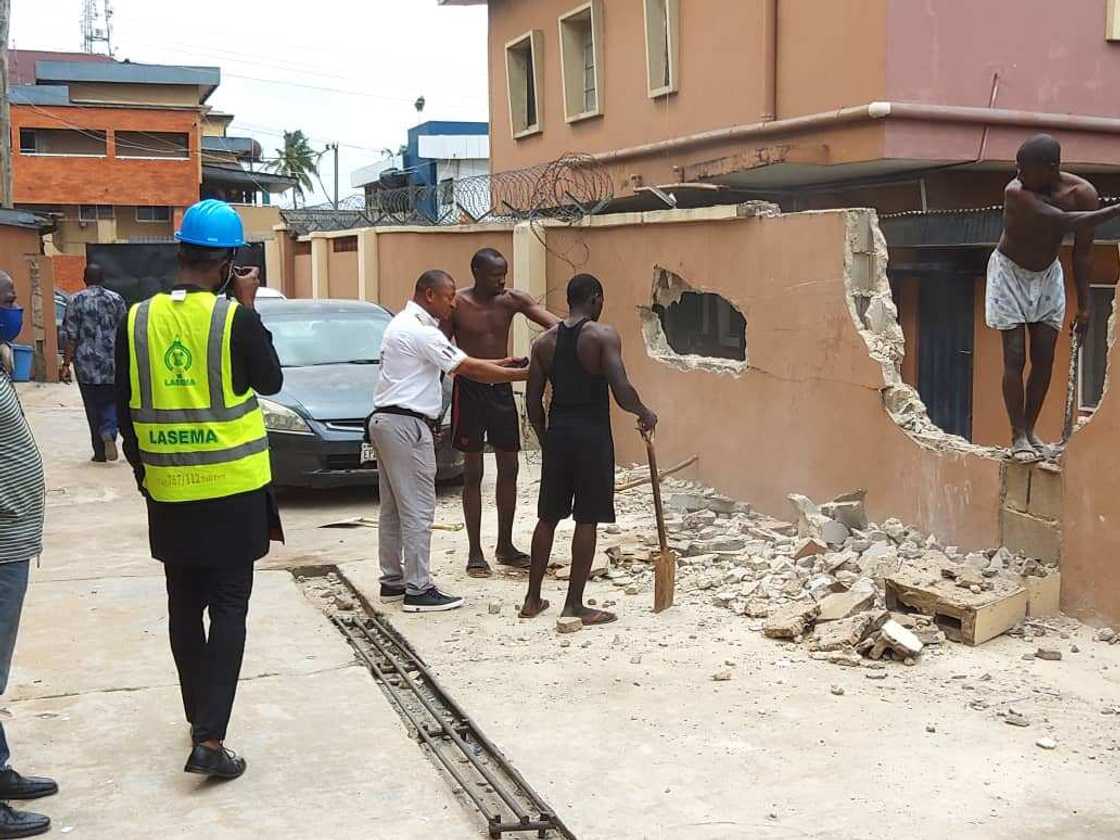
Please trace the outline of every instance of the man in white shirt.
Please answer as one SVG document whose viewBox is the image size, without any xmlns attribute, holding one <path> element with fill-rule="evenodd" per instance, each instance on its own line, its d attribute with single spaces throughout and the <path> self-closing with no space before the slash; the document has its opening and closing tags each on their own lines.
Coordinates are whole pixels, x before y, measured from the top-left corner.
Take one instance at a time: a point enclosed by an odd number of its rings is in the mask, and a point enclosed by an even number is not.
<svg viewBox="0 0 1120 840">
<path fill-rule="evenodd" d="M 455 307 L 455 281 L 446 272 L 434 270 L 423 273 L 416 283 L 414 297 L 391 322 L 383 337 L 379 381 L 375 396 L 376 409 L 370 419 L 369 434 L 378 456 L 380 500 L 379 548 L 382 601 L 403 600 L 404 612 L 430 612 L 454 609 L 462 605 L 464 599 L 439 592 L 429 574 L 431 529 L 434 521 L 436 464 L 433 428 L 442 409 L 441 375 L 453 373 L 486 384 L 523 381 L 528 377 L 524 360 L 506 359 L 490 361 L 471 358 L 453 345 L 439 327 L 449 319 Z"/>
</svg>

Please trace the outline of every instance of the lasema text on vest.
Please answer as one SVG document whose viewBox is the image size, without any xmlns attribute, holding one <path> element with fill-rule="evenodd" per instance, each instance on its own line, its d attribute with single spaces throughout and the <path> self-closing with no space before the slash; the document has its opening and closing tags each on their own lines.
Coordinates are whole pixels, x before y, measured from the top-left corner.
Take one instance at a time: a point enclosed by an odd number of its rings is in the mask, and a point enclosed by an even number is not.
<svg viewBox="0 0 1120 840">
<path fill-rule="evenodd" d="M 215 444 L 219 442 L 216 434 L 213 430 L 204 428 L 182 428 L 178 429 L 149 429 L 149 443 L 156 445 L 184 445 Z"/>
</svg>

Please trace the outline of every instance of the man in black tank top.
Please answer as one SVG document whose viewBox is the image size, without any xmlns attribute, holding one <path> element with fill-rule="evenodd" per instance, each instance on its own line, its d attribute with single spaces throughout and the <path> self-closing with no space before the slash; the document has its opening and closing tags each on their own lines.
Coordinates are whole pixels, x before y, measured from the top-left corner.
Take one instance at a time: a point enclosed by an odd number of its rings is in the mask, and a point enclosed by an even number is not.
<svg viewBox="0 0 1120 840">
<path fill-rule="evenodd" d="M 530 618 L 542 613 L 550 604 L 541 598 L 541 586 L 553 544 L 556 524 L 572 515 L 577 523 L 571 544 L 572 564 L 568 593 L 562 616 L 580 616 L 585 626 L 614 622 L 615 614 L 583 606 L 583 594 L 596 547 L 597 523 L 614 523 L 614 451 L 610 423 L 610 392 L 621 409 L 637 416 L 640 430 L 653 431 L 658 417 L 643 404 L 627 376 L 622 359 L 620 336 L 615 328 L 598 323 L 604 299 L 602 283 L 590 274 L 573 276 L 567 287 L 569 318 L 545 332 L 533 346 L 526 395 L 528 417 L 543 448 L 543 462 L 538 509 L 539 521 L 533 536 L 529 588 L 520 616 Z M 544 394 L 546 381 L 553 386 L 550 407 L 546 421 Z"/>
</svg>

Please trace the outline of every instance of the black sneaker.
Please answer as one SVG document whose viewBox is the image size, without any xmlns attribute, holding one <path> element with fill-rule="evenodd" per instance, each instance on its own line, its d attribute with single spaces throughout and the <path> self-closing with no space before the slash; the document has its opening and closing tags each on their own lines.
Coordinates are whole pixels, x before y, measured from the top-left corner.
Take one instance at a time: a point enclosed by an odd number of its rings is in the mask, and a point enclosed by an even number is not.
<svg viewBox="0 0 1120 840">
<path fill-rule="evenodd" d="M 405 596 L 405 587 L 384 584 L 380 584 L 380 602 L 385 603 L 394 602 L 403 600 Z"/>
<path fill-rule="evenodd" d="M 437 587 L 433 586 L 424 592 L 416 595 L 405 594 L 403 602 L 403 611 L 413 613 L 447 611 L 461 607 L 465 601 L 462 597 L 448 595 L 440 592 Z"/>
<path fill-rule="evenodd" d="M 46 833 L 50 828 L 50 819 L 46 816 L 35 813 L 16 810 L 4 803 L 0 803 L 0 838 L 21 838 L 34 836 Z"/>
<path fill-rule="evenodd" d="M 236 779 L 244 773 L 247 765 L 246 761 L 227 748 L 212 749 L 200 744 L 195 746 L 190 755 L 184 768 L 184 772 L 199 774 L 221 779 Z"/>
</svg>

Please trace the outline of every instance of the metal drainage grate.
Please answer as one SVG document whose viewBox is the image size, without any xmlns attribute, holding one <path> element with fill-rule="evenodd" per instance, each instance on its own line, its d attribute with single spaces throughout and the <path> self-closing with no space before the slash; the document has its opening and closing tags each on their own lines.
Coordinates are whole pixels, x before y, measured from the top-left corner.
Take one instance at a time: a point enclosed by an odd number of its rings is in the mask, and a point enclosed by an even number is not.
<svg viewBox="0 0 1120 840">
<path fill-rule="evenodd" d="M 484 817 L 490 838 L 501 838 L 505 834 L 536 832 L 538 838 L 556 837 L 574 840 L 575 836 L 474 722 L 445 691 L 410 645 L 365 601 L 336 568 L 317 570 L 343 598 L 352 598 L 362 605 L 342 615 L 328 611 L 329 617 L 373 675 L 419 741 Z"/>
</svg>

